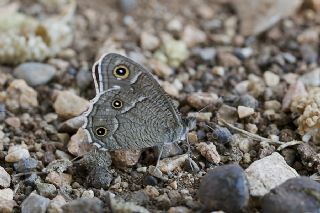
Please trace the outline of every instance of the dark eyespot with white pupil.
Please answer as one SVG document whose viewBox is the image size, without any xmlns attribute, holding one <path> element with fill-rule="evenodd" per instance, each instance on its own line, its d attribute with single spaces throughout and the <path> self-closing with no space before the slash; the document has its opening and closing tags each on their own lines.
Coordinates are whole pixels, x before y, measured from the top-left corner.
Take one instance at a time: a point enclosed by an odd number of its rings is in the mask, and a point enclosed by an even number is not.
<svg viewBox="0 0 320 213">
<path fill-rule="evenodd" d="M 116 67 L 115 67 L 113 71 L 113 75 L 118 79 L 121 80 L 126 79 L 129 75 L 129 69 L 124 65 L 120 65 Z"/>
<path fill-rule="evenodd" d="M 116 109 L 118 109 L 122 108 L 122 101 L 119 100 L 117 99 L 112 102 L 112 107 Z"/>
<path fill-rule="evenodd" d="M 107 133 L 107 128 L 103 127 L 97 127 L 96 130 L 95 129 L 97 135 L 101 137 L 106 135 Z"/>
</svg>

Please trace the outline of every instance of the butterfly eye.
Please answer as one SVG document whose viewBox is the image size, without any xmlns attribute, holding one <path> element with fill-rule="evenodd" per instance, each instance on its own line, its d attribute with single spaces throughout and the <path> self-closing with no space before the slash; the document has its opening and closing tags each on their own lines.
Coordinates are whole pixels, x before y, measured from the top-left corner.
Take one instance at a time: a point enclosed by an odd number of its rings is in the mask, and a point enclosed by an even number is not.
<svg viewBox="0 0 320 213">
<path fill-rule="evenodd" d="M 102 137 L 106 135 L 108 131 L 107 128 L 103 127 L 97 127 L 95 130 L 96 135 L 100 137 Z"/>
<path fill-rule="evenodd" d="M 113 74 L 116 78 L 125 79 L 129 76 L 129 69 L 125 66 L 123 65 L 119 65 L 121 66 L 117 66 L 113 71 Z"/>
<path fill-rule="evenodd" d="M 112 107 L 116 109 L 118 109 L 122 108 L 122 105 L 123 107 L 122 101 L 121 101 L 117 99 L 112 102 Z"/>
</svg>

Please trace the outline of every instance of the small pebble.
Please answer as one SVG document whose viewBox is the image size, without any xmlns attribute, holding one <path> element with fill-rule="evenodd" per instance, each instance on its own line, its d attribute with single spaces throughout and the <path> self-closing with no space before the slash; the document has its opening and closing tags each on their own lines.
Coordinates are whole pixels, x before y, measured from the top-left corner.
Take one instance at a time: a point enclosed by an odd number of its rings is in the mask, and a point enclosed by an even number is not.
<svg viewBox="0 0 320 213">
<path fill-rule="evenodd" d="M 177 206 L 175 207 L 170 207 L 170 210 L 169 208 L 168 213 L 191 213 L 192 211 L 186 207 L 182 206 Z"/>
<path fill-rule="evenodd" d="M 196 148 L 201 154 L 203 156 L 211 163 L 218 164 L 220 162 L 221 158 L 219 154 L 216 149 L 216 146 L 212 143 L 206 144 L 208 143 L 202 142 L 197 144 L 196 143 Z"/>
<path fill-rule="evenodd" d="M 199 56 L 203 61 L 207 61 L 209 62 L 215 59 L 216 53 L 216 49 L 211 47 L 204 48 L 200 48 L 196 47 L 198 48 L 194 48 L 192 51 L 193 54 Z"/>
<path fill-rule="evenodd" d="M 200 108 L 206 107 L 213 104 L 217 103 L 218 99 L 219 98 L 217 94 L 213 93 L 210 93 L 199 92 L 195 93 L 192 93 L 187 96 L 187 102 L 193 107 L 197 109 L 202 109 Z"/>
<path fill-rule="evenodd" d="M 7 106 L 9 110 L 16 111 L 20 109 L 24 109 L 29 110 L 33 108 L 38 107 L 37 92 L 32 88 L 28 86 L 24 80 L 19 79 L 17 80 L 12 81 L 7 89 L 7 93 L 6 106 Z"/>
<path fill-rule="evenodd" d="M 189 26 L 186 26 L 182 34 L 182 40 L 190 47 L 191 47 L 204 42 L 206 41 L 206 34 L 202 31 L 195 27 L 191 25 L 187 25 Z"/>
<path fill-rule="evenodd" d="M 57 191 L 56 187 L 52 184 L 44 183 L 36 183 L 36 186 L 37 190 L 40 195 L 48 198 L 52 198 L 56 196 L 57 192 Z"/>
<path fill-rule="evenodd" d="M 226 144 L 232 142 L 232 135 L 229 130 L 230 129 L 228 129 L 224 127 L 217 126 L 217 127 L 212 130 L 212 135 L 215 141 L 216 141 L 221 144 Z"/>
<path fill-rule="evenodd" d="M 147 32 L 142 32 L 140 37 L 140 41 L 142 49 L 145 50 L 150 50 L 150 51 L 154 50 L 159 47 L 160 43 L 159 39 L 154 35 L 151 34 Z"/>
<path fill-rule="evenodd" d="M 18 172 L 20 173 L 29 172 L 36 168 L 38 164 L 38 161 L 36 159 L 32 158 L 25 158 L 27 159 L 22 159 L 15 163 L 14 164 L 14 169 Z"/>
<path fill-rule="evenodd" d="M 204 205 L 206 209 L 210 211 L 217 210 L 222 210 L 226 212 L 240 212 L 243 208 L 247 206 L 249 199 L 249 195 L 248 184 L 245 173 L 241 167 L 237 165 L 226 165 L 224 166 L 220 166 L 208 171 L 208 172 L 201 180 L 199 189 L 198 194 L 200 200 Z"/>
<path fill-rule="evenodd" d="M 29 151 L 22 146 L 20 145 L 14 145 L 16 146 L 12 146 L 9 148 L 7 156 L 5 157 L 5 161 L 10 163 L 14 163 L 20 161 L 18 160 L 29 158 L 30 156 Z"/>
<path fill-rule="evenodd" d="M 0 186 L 4 188 L 6 188 L 10 186 L 11 181 L 11 177 L 6 171 L 3 167 L 0 166 Z"/>
<path fill-rule="evenodd" d="M 49 199 L 34 193 L 32 193 L 22 202 L 21 207 L 21 213 L 46 213 L 47 208 L 50 202 L 50 200 Z"/>
<path fill-rule="evenodd" d="M 46 180 L 48 182 L 60 187 L 67 185 L 70 185 L 72 180 L 72 176 L 69 174 L 63 173 L 59 173 L 54 171 L 52 172 L 51 172 L 47 175 Z"/>
<path fill-rule="evenodd" d="M 0 189 L 0 200 L 6 200 L 10 201 L 8 200 L 13 200 L 14 195 L 14 191 L 13 193 L 12 189 L 8 188 L 4 189 Z"/>
<path fill-rule="evenodd" d="M 55 110 L 56 113 L 63 118 L 69 118 L 77 116 L 84 112 L 84 111 L 88 109 L 89 105 L 89 101 L 86 100 L 80 97 L 73 92 L 71 91 L 60 91 L 55 101 L 53 106 Z"/>
<path fill-rule="evenodd" d="M 254 110 L 253 108 L 242 106 L 238 106 L 237 112 L 238 110 L 238 115 L 240 119 L 248 117 L 251 115 L 253 115 L 255 111 Z"/>
<path fill-rule="evenodd" d="M 85 121 L 83 116 L 76 116 L 78 117 L 71 118 L 65 121 L 59 125 L 58 130 L 59 132 L 64 133 L 69 133 L 73 134 L 77 132 L 79 128 L 81 128 L 83 125 Z"/>
<path fill-rule="evenodd" d="M 176 157 L 168 158 L 164 159 L 159 162 L 159 168 L 162 172 L 167 173 L 172 171 L 178 168 L 181 168 L 185 161 L 188 157 L 188 155 L 184 154 L 185 155 L 174 156 Z"/>
<path fill-rule="evenodd" d="M 225 75 L 225 71 L 224 67 L 220 66 L 216 66 L 212 68 L 212 73 L 219 76 L 224 76 Z"/>
<path fill-rule="evenodd" d="M 277 75 L 269 71 L 265 71 L 263 76 L 266 84 L 268 86 L 273 87 L 278 85 L 280 81 L 280 77 Z"/>
<path fill-rule="evenodd" d="M 189 112 L 187 117 L 191 117 L 195 118 L 199 121 L 209 122 L 212 116 L 212 113 L 210 112 Z"/>
<path fill-rule="evenodd" d="M 13 73 L 16 78 L 23 79 L 27 82 L 28 85 L 33 86 L 43 85 L 48 83 L 54 76 L 56 72 L 56 68 L 54 66 L 46 64 L 33 62 L 27 62 L 29 63 L 24 63 L 15 68 Z"/>
<path fill-rule="evenodd" d="M 145 176 L 143 180 L 143 184 L 149 186 L 147 185 L 151 186 L 155 186 L 158 185 L 158 181 L 154 176 L 148 175 L 149 176 Z"/>
<path fill-rule="evenodd" d="M 19 118 L 17 117 L 10 117 L 6 119 L 5 122 L 7 124 L 12 127 L 16 129 L 19 129 L 21 125 L 21 122 Z"/>
<path fill-rule="evenodd" d="M 93 147 L 93 145 L 89 143 L 87 137 L 88 137 L 84 129 L 80 128 L 79 129 L 75 135 L 73 135 L 68 143 L 67 148 L 70 153 L 76 156 L 82 156 L 90 151 Z"/>
<path fill-rule="evenodd" d="M 103 206 L 103 202 L 99 199 L 95 197 L 96 198 L 82 198 L 75 200 L 71 200 L 73 201 L 69 202 L 63 206 L 62 207 L 63 213 L 90 213 L 88 212 L 96 213 L 100 213 L 104 212 Z"/>
<path fill-rule="evenodd" d="M 304 83 L 305 86 L 316 86 L 314 87 L 320 86 L 320 68 L 316 68 L 318 69 L 312 70 L 312 71 L 305 74 L 300 77 L 299 80 Z"/>
<path fill-rule="evenodd" d="M 171 68 L 167 65 L 158 60 L 150 60 L 149 63 L 149 65 L 156 75 L 163 78 L 166 78 L 170 76 L 174 73 L 172 68 Z"/>
<path fill-rule="evenodd" d="M 136 165 L 141 155 L 141 150 L 115 150 L 110 153 L 112 158 L 112 162 L 113 162 L 115 166 L 119 167 L 124 168 Z"/>
<path fill-rule="evenodd" d="M 151 198 L 153 199 L 159 196 L 160 194 L 158 190 L 153 186 L 149 185 L 148 184 L 144 190 L 147 195 Z"/>
<path fill-rule="evenodd" d="M 217 54 L 219 65 L 220 65 L 224 67 L 236 67 L 241 65 L 241 61 L 235 56 L 232 54 L 224 52 L 220 52 L 222 53 L 218 53 L 218 56 Z"/>
<path fill-rule="evenodd" d="M 81 198 L 93 198 L 94 196 L 94 192 L 91 190 L 86 190 L 82 193 Z"/>
<path fill-rule="evenodd" d="M 57 195 L 56 197 L 52 199 L 48 207 L 47 212 L 48 213 L 61 213 L 63 212 L 62 207 L 62 206 L 66 204 L 66 202 L 63 196 L 61 195 Z"/>
</svg>

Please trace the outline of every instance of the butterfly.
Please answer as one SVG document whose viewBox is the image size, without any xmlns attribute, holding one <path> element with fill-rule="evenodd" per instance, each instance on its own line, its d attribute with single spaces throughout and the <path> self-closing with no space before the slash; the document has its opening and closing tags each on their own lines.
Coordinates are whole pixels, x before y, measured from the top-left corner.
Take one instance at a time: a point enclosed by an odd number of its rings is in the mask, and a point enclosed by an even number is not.
<svg viewBox="0 0 320 213">
<path fill-rule="evenodd" d="M 111 53 L 102 56 L 93 66 L 92 71 L 96 92 L 96 96 L 91 102 L 89 109 L 85 114 L 85 120 L 84 128 L 89 138 L 89 142 L 95 144 L 98 148 L 110 151 L 121 149 L 133 150 L 156 146 L 162 148 L 167 143 L 174 143 L 186 139 L 188 131 L 195 126 L 195 118 L 182 118 L 177 108 L 172 101 L 149 71 L 137 63 L 128 58 L 118 54 Z"/>
</svg>

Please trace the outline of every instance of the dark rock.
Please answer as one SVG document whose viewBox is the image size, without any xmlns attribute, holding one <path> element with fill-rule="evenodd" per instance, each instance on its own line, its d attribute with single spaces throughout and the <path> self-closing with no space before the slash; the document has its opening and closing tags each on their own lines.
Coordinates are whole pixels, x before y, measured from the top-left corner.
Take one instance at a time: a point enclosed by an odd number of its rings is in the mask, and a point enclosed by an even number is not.
<svg viewBox="0 0 320 213">
<path fill-rule="evenodd" d="M 15 163 L 14 164 L 14 169 L 18 172 L 20 173 L 29 172 L 37 167 L 38 161 L 36 159 L 32 158 L 25 158 L 27 159 L 22 159 Z"/>
<path fill-rule="evenodd" d="M 205 208 L 211 211 L 216 210 L 222 210 L 226 212 L 239 212 L 247 205 L 249 198 L 249 194 L 248 183 L 245 174 L 243 170 L 240 166 L 236 165 L 228 165 L 224 166 L 221 166 L 211 170 L 204 176 L 200 183 L 198 194 L 201 202 L 204 204 Z"/>
<path fill-rule="evenodd" d="M 113 178 L 113 176 L 108 170 L 108 168 L 101 168 L 97 167 L 97 168 L 92 169 L 89 173 L 86 179 L 86 184 L 89 186 L 91 186 L 98 189 L 101 188 L 108 189 Z"/>
<path fill-rule="evenodd" d="M 197 173 L 201 170 L 200 169 L 196 162 L 194 161 L 189 157 L 185 162 L 184 167 L 186 171 L 193 173 Z"/>
<path fill-rule="evenodd" d="M 36 182 L 37 178 L 38 180 L 38 175 L 34 173 L 33 173 L 25 179 L 24 182 L 27 186 L 34 186 Z"/>
<path fill-rule="evenodd" d="M 146 176 L 145 176 L 143 180 L 143 184 L 145 185 L 156 186 L 158 184 L 158 180 L 154 177 L 150 175 Z"/>
<path fill-rule="evenodd" d="M 169 143 L 164 145 L 161 157 L 161 159 L 170 157 L 183 154 L 183 151 L 181 147 L 176 143 Z M 160 149 L 159 147 L 158 149 Z M 159 154 L 159 151 L 158 152 Z"/>
<path fill-rule="evenodd" d="M 215 140 L 216 141 L 221 144 L 226 144 L 231 142 L 232 140 L 232 135 L 229 130 L 230 129 L 228 129 L 224 127 L 217 126 L 217 127 L 213 129 L 212 134 L 212 135 Z"/>
<path fill-rule="evenodd" d="M 312 212 L 319 212 L 320 206 L 320 184 L 314 181 L 307 177 L 296 177 L 288 180 L 284 183 L 277 187 L 273 189 L 261 199 L 261 213 L 267 213 L 271 212 L 274 213 L 289 213 Z"/>
<path fill-rule="evenodd" d="M 81 198 L 70 202 L 66 204 L 62 207 L 64 213 L 100 213 L 104 212 L 103 207 L 103 203 L 100 199 L 96 198 Z"/>
<path fill-rule="evenodd" d="M 21 207 L 21 213 L 45 213 L 50 202 L 51 201 L 47 198 L 46 198 L 34 193 L 32 193 L 22 202 Z"/>
<path fill-rule="evenodd" d="M 130 197 L 129 201 L 132 202 L 133 202 L 138 205 L 144 205 L 148 203 L 150 199 L 149 198 L 149 197 L 145 192 L 144 190 L 138 190 L 140 191 L 136 191 L 131 194 Z"/>
<path fill-rule="evenodd" d="M 205 131 L 200 129 L 200 130 L 197 131 L 197 134 L 198 140 L 203 140 L 206 136 L 206 135 Z"/>
</svg>

